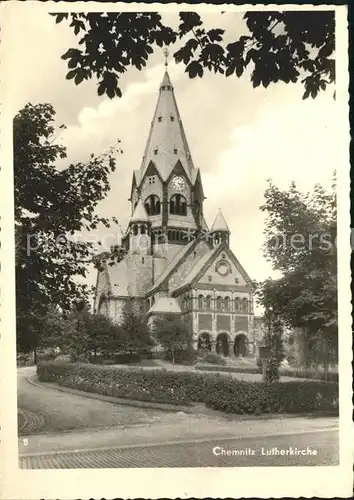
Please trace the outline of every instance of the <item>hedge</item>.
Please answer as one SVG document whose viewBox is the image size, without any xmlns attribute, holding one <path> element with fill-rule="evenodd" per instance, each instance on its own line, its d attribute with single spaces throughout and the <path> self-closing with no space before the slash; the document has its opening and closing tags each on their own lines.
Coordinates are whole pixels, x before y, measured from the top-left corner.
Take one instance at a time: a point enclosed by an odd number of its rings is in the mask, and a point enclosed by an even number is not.
<svg viewBox="0 0 354 500">
<path fill-rule="evenodd" d="M 199 362 L 201 363 L 205 363 L 211 365 L 215 365 L 224 366 L 226 365 L 226 361 L 223 357 L 216 353 L 209 353 Z"/>
<path fill-rule="evenodd" d="M 244 366 L 246 367 L 239 367 L 220 365 L 211 365 L 200 363 L 194 366 L 196 370 L 206 371 L 219 372 L 245 373 L 257 374 L 261 373 L 259 369 L 259 368 L 251 366 L 250 367 Z"/>
<path fill-rule="evenodd" d="M 338 385 L 335 383 L 330 383 L 319 381 L 302 381 L 270 383 L 252 382 L 248 382 L 238 381 L 236 385 L 234 380 L 230 378 L 221 382 L 216 382 L 213 387 L 213 391 L 208 394 L 205 401 L 206 406 L 228 413 L 234 413 L 238 414 L 249 413 L 253 414 L 276 413 L 310 413 L 318 411 L 338 414 Z"/>
<path fill-rule="evenodd" d="M 280 375 L 298 378 L 306 378 L 315 380 L 319 380 L 333 382 L 339 382 L 339 376 L 338 372 L 326 372 L 318 370 L 308 369 L 284 368 L 280 368 Z"/>
<path fill-rule="evenodd" d="M 280 376 L 285 376 L 289 377 L 315 380 L 319 380 L 331 382 L 338 382 L 339 378 L 337 372 L 326 372 L 314 370 L 292 369 L 284 368 L 280 367 L 279 372 Z M 249 366 L 239 367 L 235 366 L 213 365 L 213 366 L 201 363 L 199 363 L 194 367 L 198 370 L 218 372 L 245 373 L 258 374 L 263 372 L 259 367 Z"/>
<path fill-rule="evenodd" d="M 278 382 L 273 384 L 239 381 L 224 375 L 213 373 L 176 372 L 163 370 L 149 370 L 75 363 L 43 362 L 36 367 L 39 380 L 43 382 L 55 382 L 63 386 L 115 397 L 180 405 L 186 405 L 196 402 L 205 403 L 208 407 L 230 413 L 244 414 L 279 413 L 306 413 L 315 411 L 338 412 L 338 384 L 330 382 L 313 381 Z"/>
</svg>

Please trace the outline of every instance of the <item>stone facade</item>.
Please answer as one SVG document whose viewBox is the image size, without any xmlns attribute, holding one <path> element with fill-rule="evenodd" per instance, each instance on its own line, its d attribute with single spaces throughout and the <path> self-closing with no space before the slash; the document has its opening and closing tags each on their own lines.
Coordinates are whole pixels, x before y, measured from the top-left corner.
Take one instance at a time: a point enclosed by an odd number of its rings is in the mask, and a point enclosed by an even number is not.
<svg viewBox="0 0 354 500">
<path fill-rule="evenodd" d="M 129 303 L 138 314 L 146 314 L 149 321 L 160 314 L 172 313 L 188 324 L 193 330 L 195 348 L 215 351 L 226 356 L 255 356 L 255 350 L 253 299 L 253 288 L 251 280 L 229 247 L 230 231 L 220 210 L 211 228 L 207 227 L 203 214 L 204 196 L 200 171 L 194 166 L 174 95 L 173 87 L 167 71 L 161 84 L 157 104 L 140 170 L 134 170 L 131 191 L 131 218 L 122 242 L 123 259 L 112 266 L 108 265 L 106 255 L 101 256 L 96 288 L 94 307 L 95 311 L 106 315 L 116 322 L 122 321 L 125 304 Z"/>
</svg>

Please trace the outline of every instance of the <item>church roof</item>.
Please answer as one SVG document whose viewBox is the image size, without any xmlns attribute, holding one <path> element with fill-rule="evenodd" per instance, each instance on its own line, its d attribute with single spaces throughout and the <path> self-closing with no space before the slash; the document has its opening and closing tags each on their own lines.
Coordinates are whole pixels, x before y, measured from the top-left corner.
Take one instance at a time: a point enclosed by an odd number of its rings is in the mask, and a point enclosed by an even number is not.
<svg viewBox="0 0 354 500">
<path fill-rule="evenodd" d="M 234 264 L 246 283 L 247 287 L 253 287 L 252 281 L 230 248 L 223 242 L 216 246 L 204 255 L 199 260 L 181 282 L 175 290 L 173 290 L 173 295 L 177 295 L 181 292 L 183 288 L 189 285 L 193 284 L 194 281 L 199 279 L 202 274 L 207 270 L 211 262 L 223 251 L 227 254 L 229 258 Z"/>
<path fill-rule="evenodd" d="M 189 148 L 176 101 L 172 84 L 167 69 L 160 86 L 159 96 L 146 145 L 144 154 L 140 170 L 142 179 L 150 163 L 153 162 L 163 181 L 166 181 L 179 160 L 184 168 L 186 174 L 192 183 L 195 179 L 196 175 Z"/>
<path fill-rule="evenodd" d="M 192 268 L 179 285 L 177 289 L 178 289 L 182 288 L 188 284 L 192 283 L 193 281 L 198 275 L 202 270 L 207 263 L 217 254 L 220 249 L 222 245 L 222 244 L 218 245 L 212 249 L 200 258 L 198 261 Z"/>
<path fill-rule="evenodd" d="M 149 219 L 144 206 L 141 199 L 138 202 L 138 203 L 130 220 L 132 221 L 130 222 L 143 221 L 148 221 Z"/>
<path fill-rule="evenodd" d="M 229 228 L 222 213 L 220 209 L 219 209 L 213 224 L 211 228 L 211 231 L 225 231 L 230 232 Z"/>
<path fill-rule="evenodd" d="M 169 275 L 178 263 L 182 260 L 185 255 L 189 250 L 196 240 L 192 240 L 191 242 L 184 246 L 182 248 L 174 257 L 170 262 L 166 268 L 162 273 L 157 279 L 148 292 L 149 293 L 154 290 L 158 288 Z"/>
<path fill-rule="evenodd" d="M 154 305 L 152 306 L 148 312 L 148 314 L 179 314 L 181 313 L 181 309 L 176 299 L 171 297 L 159 297 Z"/>
</svg>

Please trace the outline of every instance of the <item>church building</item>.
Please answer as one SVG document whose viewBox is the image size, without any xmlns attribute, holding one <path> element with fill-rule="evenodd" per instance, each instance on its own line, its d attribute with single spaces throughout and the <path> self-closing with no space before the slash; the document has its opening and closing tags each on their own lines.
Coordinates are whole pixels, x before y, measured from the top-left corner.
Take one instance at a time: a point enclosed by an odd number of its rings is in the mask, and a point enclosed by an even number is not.
<svg viewBox="0 0 354 500">
<path fill-rule="evenodd" d="M 94 303 L 94 312 L 106 315 L 116 322 L 121 322 L 125 305 L 129 303 L 136 311 L 147 316 L 149 322 L 162 315 L 174 315 L 189 324 L 193 331 L 195 348 L 206 348 L 227 356 L 255 356 L 253 296 L 253 285 L 250 278 L 230 248 L 230 230 L 220 209 L 210 227 L 203 216 L 204 196 L 201 171 L 194 164 L 178 108 L 173 87 L 166 66 L 166 71 L 160 85 L 158 99 L 140 168 L 133 171 L 130 195 L 131 215 L 120 249 L 122 258 L 111 266 L 102 254 L 98 272 Z"/>
</svg>

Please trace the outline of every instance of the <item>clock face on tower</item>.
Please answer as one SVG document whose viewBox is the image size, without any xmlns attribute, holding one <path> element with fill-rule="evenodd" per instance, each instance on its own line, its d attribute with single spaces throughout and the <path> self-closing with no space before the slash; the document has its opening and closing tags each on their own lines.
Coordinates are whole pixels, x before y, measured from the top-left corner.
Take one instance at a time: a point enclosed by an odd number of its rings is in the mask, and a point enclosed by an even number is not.
<svg viewBox="0 0 354 500">
<path fill-rule="evenodd" d="M 172 184 L 175 190 L 176 189 L 177 191 L 181 191 L 184 189 L 185 185 L 185 179 L 181 176 L 174 176 L 172 180 Z"/>
</svg>

